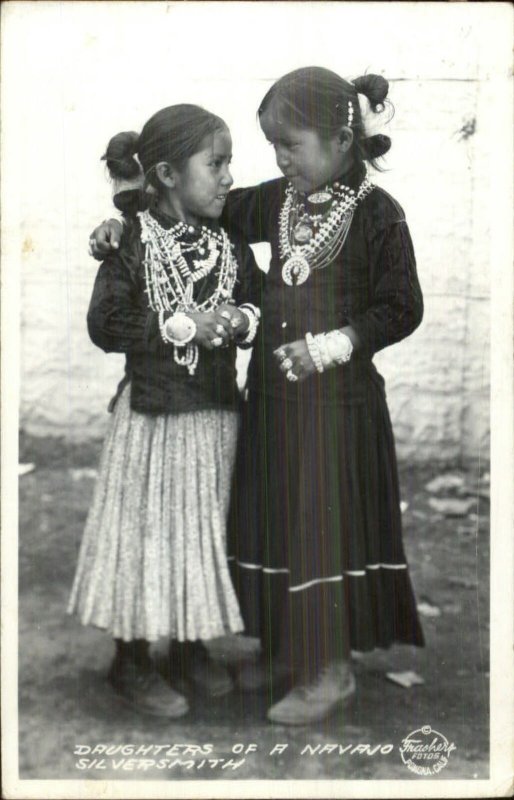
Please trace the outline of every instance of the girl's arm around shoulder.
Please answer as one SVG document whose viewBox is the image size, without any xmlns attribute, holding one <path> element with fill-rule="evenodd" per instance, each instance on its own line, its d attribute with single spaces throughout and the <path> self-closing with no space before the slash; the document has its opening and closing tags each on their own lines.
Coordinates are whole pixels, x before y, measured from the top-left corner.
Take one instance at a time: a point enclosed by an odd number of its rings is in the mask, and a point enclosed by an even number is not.
<svg viewBox="0 0 514 800">
<path fill-rule="evenodd" d="M 95 281 L 87 317 L 88 332 L 93 343 L 106 352 L 144 352 L 161 350 L 165 346 L 160 335 L 158 314 L 148 308 L 144 287 L 144 278 L 142 270 L 143 247 L 140 241 L 139 224 L 134 220 L 128 223 L 124 230 L 119 250 L 111 252 L 100 265 Z"/>
<path fill-rule="evenodd" d="M 230 237 L 242 236 L 251 244 L 270 241 L 271 233 L 274 226 L 278 225 L 278 216 L 284 196 L 286 184 L 285 179 L 276 179 L 251 187 L 234 189 L 229 192 L 221 221 L 222 225 L 227 231 Z"/>
<path fill-rule="evenodd" d="M 374 201 L 370 206 L 366 226 L 366 233 L 370 271 L 370 304 L 366 311 L 355 314 L 350 323 L 357 332 L 361 345 L 370 355 L 409 336 L 421 323 L 423 316 L 423 298 L 418 278 L 413 244 L 403 210 L 396 200 L 378 187 L 370 196 Z"/>
</svg>

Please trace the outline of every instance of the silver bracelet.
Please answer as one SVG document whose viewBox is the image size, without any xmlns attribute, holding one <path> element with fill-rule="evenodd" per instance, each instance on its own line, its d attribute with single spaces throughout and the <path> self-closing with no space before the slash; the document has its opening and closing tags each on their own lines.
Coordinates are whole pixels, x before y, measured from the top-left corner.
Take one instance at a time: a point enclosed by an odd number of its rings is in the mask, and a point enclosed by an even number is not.
<svg viewBox="0 0 514 800">
<path fill-rule="evenodd" d="M 312 334 L 310 332 L 305 334 L 305 338 L 306 344 L 311 358 L 318 373 L 324 373 L 324 368 L 322 358 L 318 344 Z"/>
<path fill-rule="evenodd" d="M 350 360 L 353 350 L 352 342 L 348 336 L 338 329 L 325 333 L 325 342 L 328 354 L 334 363 L 340 365 L 346 363 Z"/>
<path fill-rule="evenodd" d="M 260 309 L 249 303 L 238 306 L 238 310 L 248 319 L 248 328 L 244 337 L 236 339 L 238 344 L 251 344 L 254 340 L 257 334 L 261 314 Z"/>
<path fill-rule="evenodd" d="M 326 341 L 326 335 L 323 333 L 314 336 L 314 340 L 318 348 L 324 369 L 332 367 L 334 363 L 328 351 Z"/>
</svg>

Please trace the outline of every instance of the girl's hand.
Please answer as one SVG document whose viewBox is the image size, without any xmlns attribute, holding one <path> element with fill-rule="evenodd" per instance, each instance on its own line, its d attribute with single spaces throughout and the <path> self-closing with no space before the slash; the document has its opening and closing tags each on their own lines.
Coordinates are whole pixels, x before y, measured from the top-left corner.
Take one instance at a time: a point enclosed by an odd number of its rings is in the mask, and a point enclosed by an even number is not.
<svg viewBox="0 0 514 800">
<path fill-rule="evenodd" d="M 229 322 L 222 317 L 218 316 L 218 312 L 208 312 L 204 313 L 198 312 L 191 313 L 187 312 L 187 316 L 191 318 L 194 322 L 197 330 L 193 341 L 205 348 L 211 350 L 227 345 L 233 336 L 232 329 Z"/>
<path fill-rule="evenodd" d="M 244 336 L 247 332 L 249 327 L 249 322 L 248 317 L 239 310 L 235 305 L 226 303 L 219 306 L 215 312 L 221 323 L 227 325 L 231 338 Z"/>
<path fill-rule="evenodd" d="M 305 340 L 302 339 L 282 346 L 273 352 L 280 369 L 284 374 L 287 379 L 293 382 L 297 381 L 301 382 L 317 371 L 308 350 Z"/>
<path fill-rule="evenodd" d="M 117 250 L 122 236 L 123 226 L 119 220 L 111 219 L 104 222 L 94 230 L 89 239 L 89 252 L 96 260 L 101 260 L 113 250 Z"/>
</svg>

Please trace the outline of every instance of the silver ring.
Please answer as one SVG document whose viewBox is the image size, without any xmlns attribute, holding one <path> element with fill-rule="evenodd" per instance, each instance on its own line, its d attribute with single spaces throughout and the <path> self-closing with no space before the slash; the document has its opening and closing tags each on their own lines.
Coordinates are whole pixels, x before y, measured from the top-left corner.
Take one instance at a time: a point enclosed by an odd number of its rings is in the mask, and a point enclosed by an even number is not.
<svg viewBox="0 0 514 800">
<path fill-rule="evenodd" d="M 221 324 L 217 324 L 216 327 L 216 333 L 221 334 L 223 334 L 225 330 L 223 326 Z"/>
<path fill-rule="evenodd" d="M 284 349 L 283 348 L 279 348 L 276 352 L 277 357 L 282 361 L 285 357 L 286 359 L 286 353 Z"/>
<path fill-rule="evenodd" d="M 289 369 L 286 374 L 286 377 L 289 381 L 294 382 L 298 381 L 298 376 L 294 373 L 293 373 L 291 369 Z"/>
<path fill-rule="evenodd" d="M 282 366 L 283 366 L 285 370 L 290 371 L 293 366 L 293 361 L 289 358 L 285 358 L 282 362 Z"/>
<path fill-rule="evenodd" d="M 211 344 L 215 347 L 218 347 L 222 345 L 223 343 L 223 339 L 220 337 L 215 337 L 215 338 L 211 340 Z"/>
</svg>

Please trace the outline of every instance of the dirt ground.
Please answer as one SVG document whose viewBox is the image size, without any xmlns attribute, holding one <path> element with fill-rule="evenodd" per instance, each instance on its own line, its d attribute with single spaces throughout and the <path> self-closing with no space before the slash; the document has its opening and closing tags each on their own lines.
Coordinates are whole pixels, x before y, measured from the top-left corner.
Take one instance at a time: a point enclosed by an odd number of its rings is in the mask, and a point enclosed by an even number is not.
<svg viewBox="0 0 514 800">
<path fill-rule="evenodd" d="M 320 724 L 292 729 L 267 723 L 264 696 L 235 693 L 217 702 L 190 696 L 190 715 L 173 722 L 144 717 L 121 705 L 105 681 L 113 644 L 103 632 L 84 628 L 64 613 L 92 490 L 99 449 L 97 442 L 71 448 L 59 441 L 22 438 L 20 461 L 33 463 L 35 468 L 20 477 L 19 626 L 19 770 L 21 779 L 225 780 L 244 779 L 383 779 L 422 780 L 403 763 L 399 749 L 403 739 L 423 726 L 429 726 L 455 745 L 443 770 L 426 779 L 488 778 L 489 672 L 488 638 L 489 508 L 486 493 L 479 501 L 477 495 L 465 516 L 448 516 L 434 509 L 426 483 L 435 477 L 450 472 L 473 490 L 481 476 L 477 467 L 434 464 L 427 466 L 401 465 L 406 548 L 427 642 L 425 649 L 401 647 L 356 658 L 357 693 L 351 706 Z M 143 769 L 127 755 L 90 753 L 94 745 L 209 745 L 213 748 L 208 758 L 181 754 L 161 770 L 154 766 Z M 386 673 L 413 671 L 425 681 L 406 689 L 387 679 Z M 238 641 L 219 641 L 212 650 L 220 657 L 234 660 L 242 646 Z M 81 744 L 83 761 L 75 752 Z"/>
</svg>

